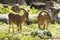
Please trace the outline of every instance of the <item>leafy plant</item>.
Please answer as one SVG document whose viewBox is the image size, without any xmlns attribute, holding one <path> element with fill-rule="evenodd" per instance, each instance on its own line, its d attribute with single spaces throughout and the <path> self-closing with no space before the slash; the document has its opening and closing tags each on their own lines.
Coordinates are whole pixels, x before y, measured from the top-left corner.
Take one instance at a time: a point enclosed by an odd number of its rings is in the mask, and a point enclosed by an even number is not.
<svg viewBox="0 0 60 40">
<path fill-rule="evenodd" d="M 33 6 L 32 9 L 30 9 L 29 13 L 32 14 L 36 14 L 40 12 L 42 10 L 35 9 Z"/>
<path fill-rule="evenodd" d="M 0 14 L 10 13 L 11 11 L 11 6 L 8 6 L 8 8 L 3 8 L 2 4 L 0 4 Z"/>
<path fill-rule="evenodd" d="M 60 0 L 58 0 L 56 1 L 60 3 Z"/>
</svg>

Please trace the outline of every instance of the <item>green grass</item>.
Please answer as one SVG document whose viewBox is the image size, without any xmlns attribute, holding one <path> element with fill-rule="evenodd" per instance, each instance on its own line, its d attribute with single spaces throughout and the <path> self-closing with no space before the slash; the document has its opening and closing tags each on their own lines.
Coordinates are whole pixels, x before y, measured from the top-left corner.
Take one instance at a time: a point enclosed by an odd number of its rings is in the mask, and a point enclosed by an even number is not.
<svg viewBox="0 0 60 40">
<path fill-rule="evenodd" d="M 0 39 L 2 40 L 4 37 L 4 40 L 8 39 L 13 40 L 40 40 L 40 39 L 37 35 L 35 38 L 30 35 L 31 32 L 38 29 L 37 24 L 27 25 L 23 25 L 22 28 L 22 32 L 20 33 L 16 33 L 17 29 L 17 27 L 18 26 L 14 25 L 15 31 L 15 33 L 9 33 L 11 34 L 8 33 L 9 27 L 9 25 L 2 24 L 1 26 L 0 24 Z M 60 25 L 56 23 L 54 24 L 49 24 L 48 28 L 50 29 L 48 29 L 52 34 L 53 35 L 52 38 L 60 38 Z M 22 33 L 22 34 L 21 35 L 21 33 Z"/>
</svg>

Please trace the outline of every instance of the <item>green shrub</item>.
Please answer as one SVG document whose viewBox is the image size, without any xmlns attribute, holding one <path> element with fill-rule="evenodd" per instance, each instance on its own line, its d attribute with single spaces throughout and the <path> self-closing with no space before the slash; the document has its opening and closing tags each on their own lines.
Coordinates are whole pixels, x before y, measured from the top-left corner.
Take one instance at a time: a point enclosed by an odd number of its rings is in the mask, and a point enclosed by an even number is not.
<svg viewBox="0 0 60 40">
<path fill-rule="evenodd" d="M 8 6 L 8 8 L 3 8 L 2 4 L 0 4 L 0 14 L 10 13 L 11 11 L 11 6 Z"/>
<path fill-rule="evenodd" d="M 58 0 L 56 1 L 60 3 L 60 0 Z"/>
<path fill-rule="evenodd" d="M 36 14 L 40 12 L 42 10 L 35 9 L 33 6 L 32 9 L 30 9 L 29 13 L 32 14 Z"/>
</svg>

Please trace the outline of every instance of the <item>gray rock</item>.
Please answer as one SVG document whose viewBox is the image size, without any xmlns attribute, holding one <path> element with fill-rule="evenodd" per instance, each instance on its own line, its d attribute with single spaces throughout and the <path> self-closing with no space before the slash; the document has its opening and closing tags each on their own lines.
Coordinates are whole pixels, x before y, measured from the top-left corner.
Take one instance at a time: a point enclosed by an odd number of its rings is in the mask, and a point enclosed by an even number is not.
<svg viewBox="0 0 60 40">
<path fill-rule="evenodd" d="M 0 22 L 7 23 L 8 23 L 9 17 L 8 19 L 8 14 L 0 14 Z"/>
</svg>

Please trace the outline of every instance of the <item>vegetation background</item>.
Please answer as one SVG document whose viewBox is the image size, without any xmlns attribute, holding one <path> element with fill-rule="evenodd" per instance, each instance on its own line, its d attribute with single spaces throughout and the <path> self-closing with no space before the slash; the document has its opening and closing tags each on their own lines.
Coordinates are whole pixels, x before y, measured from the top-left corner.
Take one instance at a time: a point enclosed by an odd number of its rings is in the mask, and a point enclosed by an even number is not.
<svg viewBox="0 0 60 40">
<path fill-rule="evenodd" d="M 37 36 L 35 37 L 31 36 L 31 32 L 32 32 L 38 29 L 37 24 L 38 23 L 34 24 L 34 23 L 30 25 L 25 25 L 27 24 L 23 25 L 21 26 L 23 26 L 22 33 L 16 33 L 17 29 L 17 27 L 18 26 L 14 25 L 15 30 L 14 28 L 15 32 L 14 35 L 11 31 L 10 35 L 8 32 L 9 28 L 9 24 L 7 24 L 0 22 L 0 40 L 39 40 L 41 39 Z M 57 23 L 53 24 L 49 24 L 48 28 L 49 26 L 48 30 L 52 33 L 52 38 L 59 38 L 60 40 L 60 24 Z M 31 10 L 29 7 L 31 6 L 24 5 L 20 5 L 20 7 L 26 9 L 26 10 L 30 10 L 29 13 L 30 14 L 36 14 L 40 12 L 42 10 L 35 9 L 34 6 Z M 7 14 L 13 11 L 11 9 L 12 6 L 10 6 L 7 8 L 2 9 L 3 7 L 1 3 L 0 6 L 0 14 Z M 60 2 L 60 0 L 56 0 L 59 2 Z M 35 20 L 37 21 L 36 18 Z M 12 28 L 11 27 L 11 29 L 12 29 Z M 44 40 L 45 40 L 45 39 L 44 38 Z"/>
</svg>

